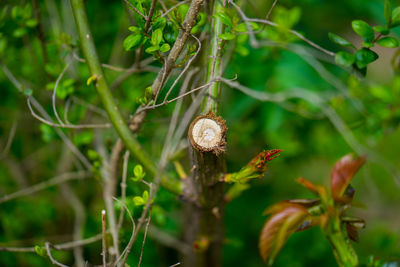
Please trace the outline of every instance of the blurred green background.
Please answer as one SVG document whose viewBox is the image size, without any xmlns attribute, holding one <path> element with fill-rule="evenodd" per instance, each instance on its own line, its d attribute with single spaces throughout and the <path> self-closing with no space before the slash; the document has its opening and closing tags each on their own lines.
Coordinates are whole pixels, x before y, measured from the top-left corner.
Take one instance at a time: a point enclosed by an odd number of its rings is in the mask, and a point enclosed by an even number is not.
<svg viewBox="0 0 400 267">
<path fill-rule="evenodd" d="M 348 213 L 366 219 L 367 227 L 360 231 L 360 241 L 354 245 L 363 263 L 372 255 L 387 261 L 400 258 L 400 177 L 396 177 L 400 162 L 400 76 L 393 70 L 392 59 L 397 49 L 373 47 L 381 58 L 369 66 L 366 78 L 358 79 L 346 70 L 322 59 L 316 70 L 302 57 L 291 50 L 270 46 L 254 49 L 247 44 L 248 53 L 232 55 L 224 76 L 230 78 L 237 74 L 239 82 L 255 90 L 273 92 L 302 88 L 321 94 L 332 94 L 330 105 L 347 125 L 359 144 L 368 148 L 373 157 L 360 171 L 352 184 L 356 190 L 355 201 L 359 204 Z M 271 204 L 288 198 L 313 197 L 294 181 L 300 176 L 328 186 L 330 170 L 337 159 L 354 150 L 319 108 L 303 100 L 292 100 L 286 103 L 264 103 L 244 95 L 238 91 L 223 87 L 218 111 L 228 124 L 227 160 L 229 172 L 237 171 L 262 149 L 278 148 L 283 150 L 280 157 L 272 161 L 265 178 L 252 182 L 251 188 L 227 205 L 225 222 L 226 242 L 224 249 L 224 266 L 263 266 L 258 250 L 258 237 L 266 217 L 261 214 Z M 69 1 L 44 0 L 39 2 L 47 46 L 48 60 L 42 58 L 36 28 L 27 26 L 26 18 L 19 20 L 12 17 L 11 10 L 13 6 L 30 7 L 32 2 L 2 0 L 0 6 L 5 12 L 0 23 L 0 64 L 5 64 L 47 109 L 51 113 L 51 85 L 47 91 L 45 86 L 55 82 L 64 65 L 68 35 L 77 40 Z M 0 196 L 56 176 L 64 146 L 52 129 L 33 118 L 26 105 L 26 97 L 17 91 L 4 73 L 0 70 L 0 147 L 5 148 L 12 127 L 16 125 L 15 136 L 8 153 L 0 160 Z M 57 187 L 51 187 L 36 194 L 0 204 L 0 246 L 27 247 L 41 244 L 45 241 L 60 243 L 71 240 L 75 214 Z M 361 42 L 351 29 L 351 20 L 362 19 L 373 25 L 384 23 L 383 0 L 280 0 L 272 16 L 294 10 L 301 15 L 293 20 L 293 27 L 318 44 L 332 51 L 339 51 L 339 47 L 328 40 L 328 32 L 338 33 L 357 44 Z M 128 67 L 133 61 L 135 52 L 124 52 L 122 44 L 130 23 L 122 1 L 87 1 L 88 13 L 101 62 Z M 318 228 L 292 235 L 279 255 L 275 266 L 337 266 L 328 242 Z M 103 207 L 101 184 L 97 177 L 69 183 L 84 204 L 87 213 L 83 237 L 89 237 L 101 232 L 100 212 Z M 160 154 L 173 108 L 173 104 L 150 112 L 138 137 L 145 148 L 156 159 Z M 59 86 L 60 101 L 64 101 L 73 95 L 100 107 L 94 88 L 85 86 L 90 73 L 84 64 L 74 62 Z M 156 201 L 156 210 L 153 214 L 153 224 L 178 238 L 181 234 L 181 200 L 162 189 Z M 138 106 L 136 100 L 155 77 L 155 73 L 132 74 L 113 94 L 126 117 Z M 108 129 L 99 131 L 85 130 L 63 130 L 85 155 L 89 149 L 96 149 L 96 142 L 103 142 L 108 152 L 117 138 L 114 130 Z M 176 251 L 159 244 L 151 235 L 146 241 L 142 266 L 168 266 L 180 261 Z M 50 261 L 34 253 L 13 253 L 0 251 L 0 266 L 50 266 Z M 249 0 L 244 8 L 249 17 L 264 17 L 273 1 Z M 92 263 L 101 265 L 101 241 L 84 247 L 84 256 Z M 69 120 L 76 124 L 93 115 L 84 107 L 75 104 L 70 112 Z M 127 263 L 133 266 L 137 264 L 143 236 L 136 243 Z M 67 264 L 72 264 L 72 252 L 54 252 L 55 257 Z M 138 195 L 144 188 L 128 182 L 128 196 Z M 130 226 L 127 220 L 121 240 L 126 243 L 130 236 Z M 120 74 L 107 69 L 106 74 L 110 81 Z M 140 215 L 141 208 L 131 207 L 136 217 Z M 321 75 L 317 70 L 326 71 L 329 75 Z M 131 160 L 129 170 L 133 168 L 135 161 Z M 299 41 L 295 41 L 296 45 L 307 46 Z M 393 1 L 393 6 L 399 5 L 400 1 Z"/>
</svg>

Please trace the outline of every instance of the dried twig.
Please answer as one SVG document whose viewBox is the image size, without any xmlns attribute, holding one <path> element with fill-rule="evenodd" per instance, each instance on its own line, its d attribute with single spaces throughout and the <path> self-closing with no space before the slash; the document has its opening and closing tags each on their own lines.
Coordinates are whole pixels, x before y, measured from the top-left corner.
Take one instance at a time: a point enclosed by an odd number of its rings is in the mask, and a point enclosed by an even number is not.
<svg viewBox="0 0 400 267">
<path fill-rule="evenodd" d="M 55 265 L 63 267 L 67 267 L 69 266 L 60 263 L 53 258 L 51 252 L 51 244 L 48 242 L 45 243 L 45 249 L 46 247 L 47 254 L 52 263 Z"/>
<path fill-rule="evenodd" d="M 2 196 L 0 199 L 0 203 L 3 203 L 11 200 L 16 198 L 32 194 L 52 186 L 69 181 L 75 179 L 83 179 L 87 178 L 91 176 L 91 173 L 87 171 L 80 171 L 76 172 L 64 173 L 51 179 L 23 189 L 15 192 L 8 195 Z"/>
<path fill-rule="evenodd" d="M 43 118 L 36 114 L 32 107 L 31 103 L 32 99 L 32 95 L 27 98 L 27 104 L 32 116 L 41 122 L 53 127 L 62 128 L 82 129 L 89 128 L 108 128 L 112 126 L 110 123 L 98 124 L 85 124 L 75 125 L 57 124 Z"/>
<path fill-rule="evenodd" d="M 142 17 L 143 17 L 144 20 L 147 20 L 147 16 L 145 15 L 141 12 L 127 0 L 124 0 L 124 1 L 128 6 Z"/>
<path fill-rule="evenodd" d="M 104 210 L 103 209 L 101 213 L 102 225 L 102 254 L 103 266 L 105 267 L 107 266 L 106 255 L 107 248 L 106 245 L 106 211 Z"/>
<path fill-rule="evenodd" d="M 15 134 L 17 126 L 17 122 L 15 121 L 14 121 L 11 128 L 6 144 L 3 150 L 0 155 L 0 159 L 2 159 L 6 157 L 12 144 Z"/>
</svg>

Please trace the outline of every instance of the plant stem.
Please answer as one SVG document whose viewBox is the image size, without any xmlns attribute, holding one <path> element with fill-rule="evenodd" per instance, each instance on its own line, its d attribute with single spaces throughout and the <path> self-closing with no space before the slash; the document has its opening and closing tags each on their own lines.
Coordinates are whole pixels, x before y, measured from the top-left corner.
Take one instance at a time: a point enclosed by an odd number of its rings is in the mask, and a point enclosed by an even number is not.
<svg viewBox="0 0 400 267">
<path fill-rule="evenodd" d="M 221 76 L 221 42 L 222 40 L 217 37 L 222 33 L 223 29 L 223 25 L 219 17 L 213 17 L 212 22 L 211 43 L 210 41 L 209 56 L 207 70 L 207 74 L 206 81 L 207 83 L 214 79 L 218 76 Z M 220 87 L 220 82 L 214 81 L 209 87 L 208 91 L 208 95 L 205 99 L 205 102 L 203 108 L 203 112 L 207 112 L 212 109 L 214 113 L 216 113 L 217 107 L 217 102 L 216 100 L 218 96 Z M 219 1 L 216 0 L 213 13 L 215 14 L 220 11 L 221 11 L 222 7 Z"/>
<path fill-rule="evenodd" d="M 356 253 L 350 243 L 350 240 L 345 236 L 346 234 L 342 229 L 340 220 L 338 215 L 333 219 L 331 220 L 326 231 L 326 235 L 331 244 L 333 248 L 334 254 L 339 266 L 344 267 L 354 267 L 358 266 L 358 258 Z"/>
<path fill-rule="evenodd" d="M 88 20 L 85 7 L 83 0 L 71 0 L 71 4 L 78 32 L 82 50 L 89 68 L 91 75 L 96 78 L 96 90 L 105 108 L 110 120 L 122 141 L 129 150 L 152 176 L 155 176 L 157 171 L 157 167 L 147 154 L 141 147 L 139 142 L 135 139 L 121 115 L 110 91 L 97 54 L 92 35 L 90 31 Z M 182 194 L 182 185 L 180 181 L 176 180 L 169 176 L 164 175 L 161 180 L 161 185 L 171 192 L 178 194 Z"/>
<path fill-rule="evenodd" d="M 226 164 L 223 152 L 217 155 L 212 152 L 202 152 L 193 147 L 192 150 L 192 159 L 193 171 L 191 177 L 185 180 L 185 190 L 187 198 L 193 200 L 185 206 L 186 217 L 185 228 L 185 238 L 188 243 L 193 245 L 194 251 L 187 253 L 183 259 L 184 266 L 210 267 L 217 266 L 221 266 L 224 230 L 223 223 L 225 205 L 224 198 L 224 183 L 220 181 L 221 174 L 226 172 Z M 221 50 L 218 37 L 222 30 L 222 23 L 218 17 L 212 17 L 212 32 L 210 38 L 208 57 L 208 64 L 206 81 L 209 82 L 221 74 Z M 202 109 L 203 114 L 209 111 L 217 112 L 216 98 L 218 97 L 219 89 L 219 82 L 213 82 L 209 88 L 209 94 L 205 99 Z M 219 0 L 215 0 L 213 8 L 214 15 L 221 7 Z"/>
</svg>

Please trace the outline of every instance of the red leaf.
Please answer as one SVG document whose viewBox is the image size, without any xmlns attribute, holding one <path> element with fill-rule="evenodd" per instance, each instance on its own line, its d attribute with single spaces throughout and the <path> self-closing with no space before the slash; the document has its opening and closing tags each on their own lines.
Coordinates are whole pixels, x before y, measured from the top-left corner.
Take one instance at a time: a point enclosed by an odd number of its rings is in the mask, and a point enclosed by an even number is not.
<svg viewBox="0 0 400 267">
<path fill-rule="evenodd" d="M 262 230 L 259 241 L 259 245 L 260 253 L 264 261 L 267 261 L 270 266 L 274 261 L 279 252 L 288 238 L 293 233 L 302 225 L 304 220 L 309 215 L 306 208 L 300 205 L 285 202 L 272 206 L 268 211 L 274 213 L 266 222 Z"/>
<path fill-rule="evenodd" d="M 348 154 L 340 159 L 335 165 L 332 170 L 331 175 L 331 189 L 333 198 L 337 201 L 342 201 L 345 192 L 352 179 L 356 173 L 365 162 L 365 157 L 359 157 L 353 158 L 353 154 Z M 353 196 L 349 196 L 351 200 Z"/>
<path fill-rule="evenodd" d="M 305 187 L 313 193 L 318 196 L 322 198 L 326 198 L 327 194 L 326 188 L 320 185 L 316 185 L 309 181 L 301 177 L 296 181 Z"/>
</svg>

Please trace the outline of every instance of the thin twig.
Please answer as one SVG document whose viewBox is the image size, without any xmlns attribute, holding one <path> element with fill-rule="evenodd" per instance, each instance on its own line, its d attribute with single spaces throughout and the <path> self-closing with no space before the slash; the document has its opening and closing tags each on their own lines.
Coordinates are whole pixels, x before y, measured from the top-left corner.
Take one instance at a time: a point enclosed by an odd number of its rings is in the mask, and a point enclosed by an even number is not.
<svg viewBox="0 0 400 267">
<path fill-rule="evenodd" d="M 60 128 L 69 128 L 76 129 L 95 128 L 110 128 L 112 125 L 110 123 L 98 124 L 85 124 L 75 125 L 57 124 L 52 122 L 41 117 L 37 114 L 36 114 L 31 105 L 31 102 L 32 98 L 30 95 L 27 99 L 27 104 L 32 116 L 41 122 L 50 126 Z"/>
<path fill-rule="evenodd" d="M 169 96 L 173 89 L 180 79 L 190 66 L 193 61 L 197 56 L 201 49 L 201 43 L 199 39 L 195 36 L 191 34 L 190 35 L 197 41 L 198 45 L 198 48 L 196 52 L 188 61 L 186 65 L 183 70 L 182 70 L 178 76 L 174 81 L 170 88 L 166 94 L 166 95 L 163 102 L 166 102 Z"/>
<path fill-rule="evenodd" d="M 145 243 L 146 239 L 149 226 L 151 219 L 151 214 L 150 214 L 147 220 L 146 226 L 145 228 L 143 240 L 142 245 L 141 251 L 138 264 L 138 267 L 140 267 L 142 259 Z"/>
<path fill-rule="evenodd" d="M 69 181 L 75 179 L 83 179 L 87 178 L 91 176 L 91 173 L 87 171 L 80 171 L 76 172 L 64 173 L 51 179 L 23 189 L 7 195 L 1 197 L 0 199 L 0 203 L 3 203 L 11 200 L 16 198 L 32 194 L 52 186 Z"/>
<path fill-rule="evenodd" d="M 115 262 L 113 266 L 117 266 L 121 260 L 122 258 L 122 264 L 119 265 L 121 266 L 125 266 L 126 258 L 127 260 L 128 254 L 129 254 L 134 242 L 136 234 L 136 225 L 134 220 L 130 212 L 125 203 L 123 203 L 117 199 L 115 198 L 113 199 L 121 203 L 123 208 L 126 210 L 132 223 L 132 234 L 130 239 L 127 245 L 124 250 L 121 254 L 120 256 Z"/>
<path fill-rule="evenodd" d="M 102 221 L 102 252 L 103 266 L 105 267 L 107 266 L 106 255 L 107 248 L 106 245 L 106 211 L 104 210 L 103 209 L 101 213 Z"/>
<path fill-rule="evenodd" d="M 166 16 L 172 11 L 176 8 L 188 2 L 188 0 L 184 0 L 186 1 L 179 2 L 170 8 L 161 15 L 161 17 L 165 17 Z"/>
<path fill-rule="evenodd" d="M 141 12 L 127 0 L 124 0 L 125 3 L 133 10 L 141 16 L 142 16 L 144 20 L 147 20 L 147 16 L 146 16 Z"/>
<path fill-rule="evenodd" d="M 251 43 L 253 46 L 258 47 L 258 43 L 254 37 L 254 31 L 252 31 L 251 24 L 250 26 L 249 22 L 253 22 L 260 23 L 272 26 L 276 28 L 277 28 L 281 27 L 279 25 L 267 19 L 250 18 L 249 19 L 237 4 L 236 4 L 231 0 L 229 0 L 229 3 L 232 4 L 241 16 L 245 23 L 248 30 L 249 35 L 252 40 Z M 336 54 L 335 53 L 324 48 L 313 42 L 305 37 L 300 33 L 294 30 L 290 29 L 288 29 L 288 31 L 311 46 L 317 49 L 330 56 L 335 56 Z"/>
<path fill-rule="evenodd" d="M 48 242 L 45 243 L 45 249 L 46 247 L 47 254 L 52 263 L 55 265 L 63 267 L 69 267 L 66 265 L 62 264 L 55 260 L 52 256 L 50 246 L 52 245 Z"/>
<path fill-rule="evenodd" d="M 79 247 L 91 244 L 98 241 L 102 239 L 102 235 L 101 233 L 92 237 L 85 239 L 77 241 L 72 241 L 55 245 L 52 245 L 53 248 L 57 250 L 70 250 L 76 247 Z M 35 247 L 0 247 L 0 251 L 15 252 L 35 252 Z"/>
<path fill-rule="evenodd" d="M 86 169 L 91 170 L 91 165 L 89 161 L 79 150 L 71 141 L 60 129 L 56 128 L 55 127 L 55 131 L 60 137 L 77 158 L 82 162 Z M 12 83 L 19 92 L 23 93 L 23 87 L 22 85 L 9 70 L 6 65 L 2 64 L 2 68 L 7 77 Z M 51 117 L 49 116 L 45 110 L 37 100 L 32 96 L 29 97 L 33 105 L 46 120 L 50 121 Z"/>
<path fill-rule="evenodd" d="M 12 144 L 15 134 L 17 126 L 17 122 L 15 121 L 14 121 L 11 128 L 6 144 L 3 150 L 0 155 L 0 159 L 2 159 L 6 157 Z"/>
<path fill-rule="evenodd" d="M 121 186 L 121 202 L 124 203 L 125 203 L 126 199 L 126 191 L 127 183 L 126 185 L 127 176 L 127 172 L 128 164 L 130 153 L 129 151 L 126 151 L 124 156 L 123 159 L 123 163 L 122 178 L 120 186 Z M 119 232 L 122 226 L 125 213 L 125 209 L 121 209 L 121 211 L 118 224 L 118 232 Z"/>
<path fill-rule="evenodd" d="M 58 86 L 62 78 L 70 65 L 71 65 L 72 61 L 71 61 L 69 62 L 68 62 L 61 73 L 58 77 L 55 83 L 52 96 L 52 105 L 54 114 L 56 117 L 58 121 L 61 125 L 65 125 L 62 121 L 58 114 L 56 107 L 56 95 Z"/>
</svg>

